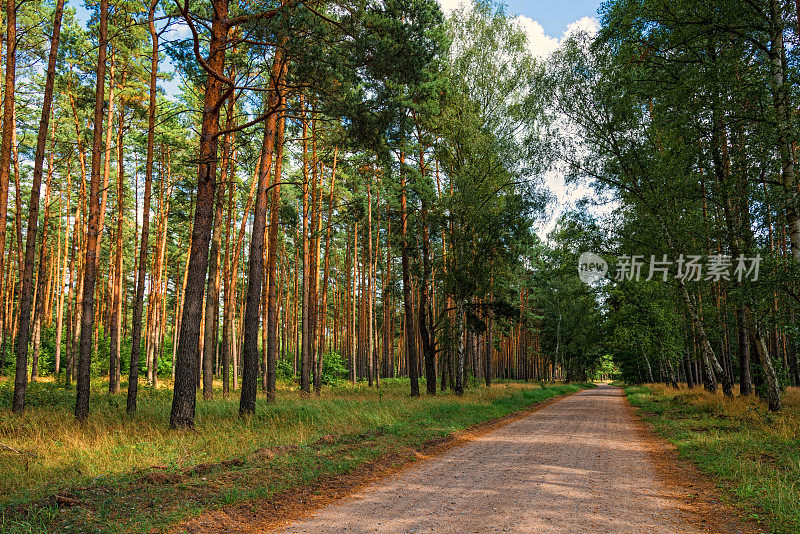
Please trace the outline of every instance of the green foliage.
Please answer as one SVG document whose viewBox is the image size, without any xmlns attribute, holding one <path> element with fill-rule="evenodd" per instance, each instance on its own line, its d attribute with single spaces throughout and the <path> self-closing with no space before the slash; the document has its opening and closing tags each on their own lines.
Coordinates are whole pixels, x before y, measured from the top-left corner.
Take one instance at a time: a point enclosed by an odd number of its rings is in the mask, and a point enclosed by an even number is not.
<svg viewBox="0 0 800 534">
<path fill-rule="evenodd" d="M 290 381 L 295 378 L 294 369 L 293 371 L 292 363 L 288 360 L 283 358 L 279 358 L 277 362 L 276 375 L 278 379 Z"/>
<path fill-rule="evenodd" d="M 345 365 L 345 361 L 338 352 L 332 351 L 323 355 L 322 376 L 322 383 L 324 384 L 335 385 L 348 377 L 348 371 Z"/>
</svg>

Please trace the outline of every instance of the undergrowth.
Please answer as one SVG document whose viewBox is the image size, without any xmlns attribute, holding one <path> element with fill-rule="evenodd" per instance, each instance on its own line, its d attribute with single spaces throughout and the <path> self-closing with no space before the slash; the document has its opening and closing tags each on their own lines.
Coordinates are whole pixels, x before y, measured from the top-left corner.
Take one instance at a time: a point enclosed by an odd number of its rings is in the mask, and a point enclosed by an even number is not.
<svg viewBox="0 0 800 534">
<path fill-rule="evenodd" d="M 102 392 L 106 384 L 94 384 L 89 421 L 82 427 L 77 425 L 72 414 L 74 392 L 43 381 L 30 386 L 26 411 L 21 417 L 8 411 L 12 385 L 7 381 L 0 384 L 0 471 L 0 532 L 144 532 L 164 527 L 208 509 L 230 503 L 268 497 L 286 489 L 313 482 L 320 477 L 344 472 L 387 453 L 401 452 L 481 422 L 500 417 L 556 395 L 579 390 L 581 386 L 511 383 L 498 383 L 489 388 L 469 388 L 461 398 L 449 392 L 413 399 L 408 395 L 408 380 L 382 380 L 380 390 L 342 382 L 324 388 L 321 395 L 302 396 L 289 382 L 284 383 L 274 404 L 259 398 L 255 415 L 243 419 L 238 416 L 238 398 L 221 399 L 221 390 L 215 390 L 215 401 L 206 402 L 198 399 L 196 429 L 189 431 L 167 430 L 171 396 L 171 383 L 140 389 L 139 408 L 133 417 L 125 414 L 125 394 L 113 395 Z"/>
<path fill-rule="evenodd" d="M 711 394 L 700 388 L 674 390 L 662 385 L 626 386 L 626 392 L 631 403 L 641 408 L 644 417 L 662 435 L 677 445 L 680 453 L 713 478 L 730 498 L 743 507 L 755 518 L 764 520 L 775 533 L 800 533 L 800 388 L 789 388 L 784 396 L 784 410 L 778 414 L 769 412 L 765 403 L 754 397 L 740 397 L 726 398 L 721 393 Z"/>
</svg>

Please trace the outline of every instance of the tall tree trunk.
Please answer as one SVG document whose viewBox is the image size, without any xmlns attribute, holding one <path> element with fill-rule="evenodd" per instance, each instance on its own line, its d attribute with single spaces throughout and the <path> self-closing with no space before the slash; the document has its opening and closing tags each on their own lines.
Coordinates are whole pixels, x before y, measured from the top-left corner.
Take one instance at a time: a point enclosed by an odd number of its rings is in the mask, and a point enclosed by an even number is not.
<svg viewBox="0 0 800 534">
<path fill-rule="evenodd" d="M 13 139 L 15 130 L 15 112 L 16 46 L 17 42 L 16 27 L 17 3 L 6 1 L 7 28 L 6 37 L 6 65 L 3 104 L 2 138 L 0 152 L 0 274 L 4 271 L 7 217 L 7 209 Z M 17 367 L 15 379 L 15 390 L 12 405 L 12 411 L 19 412 L 24 409 L 24 397 L 27 384 L 27 335 L 24 361 L 19 361 L 19 351 L 17 351 Z M 7 318 L 4 312 L 3 323 L 0 327 L 0 332 L 5 340 L 8 328 L 6 324 Z M 35 248 L 35 233 L 34 231 L 31 246 Z M 38 215 L 38 192 L 35 213 Z M 18 209 L 17 220 L 22 213 Z M 35 255 L 32 249 L 31 253 L 32 261 Z M 46 128 L 43 134 L 40 130 L 39 135 L 46 135 Z M 19 186 L 16 192 L 19 196 Z M 29 329 L 27 324 L 24 329 Z M 30 303 L 28 306 L 30 315 Z"/>
<path fill-rule="evenodd" d="M 103 133 L 102 129 L 105 86 L 108 10 L 108 0 L 101 0 L 99 27 L 99 44 L 93 128 L 94 132 L 92 150 L 91 173 L 91 181 L 89 197 L 89 215 L 86 236 L 82 313 L 80 342 L 79 346 L 75 414 L 79 421 L 84 422 L 88 416 L 89 406 L 91 352 L 94 321 L 94 295 L 97 270 L 97 250 L 99 239 L 99 229 L 100 207 L 99 196 Z"/>
<path fill-rule="evenodd" d="M 428 326 L 429 291 L 431 270 L 430 259 L 430 236 L 427 218 L 427 201 L 422 194 L 421 218 L 422 226 L 422 278 L 420 282 L 420 293 L 418 317 L 420 336 L 425 364 L 426 382 L 426 392 L 430 395 L 436 395 L 436 368 L 435 351 Z M 426 169 L 423 149 L 420 153 L 420 173 L 424 183 Z"/>
<path fill-rule="evenodd" d="M 159 45 L 154 19 L 158 0 L 151 0 L 148 17 L 148 23 L 152 45 L 148 122 L 147 152 L 146 156 L 144 202 L 142 217 L 142 231 L 138 262 L 135 299 L 132 313 L 131 342 L 131 350 L 127 399 L 127 413 L 132 414 L 137 410 L 139 363 L 141 348 L 141 335 L 147 259 L 147 252 L 149 236 L 151 192 L 153 170 L 157 85 Z"/>
<path fill-rule="evenodd" d="M 493 312 L 491 308 L 487 311 L 487 323 L 485 339 L 484 371 L 485 377 L 485 383 L 486 387 L 491 387 L 492 369 L 493 345 Z"/>
<path fill-rule="evenodd" d="M 401 171 L 401 237 L 402 241 L 401 256 L 405 321 L 407 358 L 411 397 L 419 397 L 418 367 L 413 312 L 409 250 L 407 195 L 406 186 L 405 157 L 402 153 L 400 159 Z"/>
<path fill-rule="evenodd" d="M 320 307 L 320 311 L 319 315 L 321 318 L 318 335 L 318 346 L 317 351 L 319 360 L 318 372 L 321 376 L 322 368 L 322 359 L 325 351 L 328 299 L 328 288 L 329 278 L 332 214 L 334 198 L 334 192 L 338 160 L 338 147 L 334 151 L 334 158 L 331 175 L 328 199 L 328 208 L 326 222 L 325 255 Z"/>
<path fill-rule="evenodd" d="M 302 102 L 302 127 L 303 137 L 302 141 L 303 173 L 302 193 L 303 197 L 302 229 L 303 265 L 303 281 L 301 342 L 300 375 L 301 392 L 310 393 L 311 386 L 310 379 L 311 366 L 312 366 L 310 345 L 312 341 L 310 330 L 310 320 L 309 313 L 311 304 L 310 299 L 310 272 L 309 213 L 309 177 L 307 144 L 308 126 L 305 106 Z"/>
<path fill-rule="evenodd" d="M 350 364 L 349 362 L 351 383 L 355 384 L 357 379 L 357 339 L 356 320 L 357 314 L 356 301 L 358 278 L 358 221 L 354 222 L 353 242 L 352 265 L 353 263 L 352 276 L 351 301 L 350 318 Z"/>
<path fill-rule="evenodd" d="M 224 158 L 221 174 L 221 184 L 218 188 L 215 212 L 209 256 L 209 265 L 206 292 L 202 373 L 203 398 L 207 401 L 213 400 L 213 361 L 218 334 L 217 325 L 217 320 L 219 312 L 219 287 L 220 283 L 219 260 L 222 218 L 224 209 L 224 188 L 227 177 Z"/>
<path fill-rule="evenodd" d="M 114 102 L 115 84 L 115 76 L 114 78 L 115 66 L 113 48 L 109 63 L 109 90 L 107 110 L 107 123 L 105 135 L 105 139 L 103 181 L 101 188 L 101 194 L 99 215 L 98 222 L 98 237 L 96 254 L 99 258 L 100 250 L 100 244 L 105 224 L 107 206 L 108 188 L 110 177 L 111 143 L 113 134 Z"/>
<path fill-rule="evenodd" d="M 367 307 L 367 345 L 366 370 L 368 382 L 368 386 L 372 388 L 373 382 L 373 300 L 374 289 L 373 284 L 373 259 L 372 220 L 372 200 L 370 184 L 368 182 L 367 187 L 368 212 L 367 223 L 367 238 L 368 242 L 367 259 L 368 263 L 367 272 L 367 299 L 366 303 Z"/>
<path fill-rule="evenodd" d="M 64 0 L 58 0 L 55 10 L 43 99 L 42 111 L 39 126 L 34 164 L 33 182 L 28 210 L 28 217 L 24 268 L 20 298 L 20 328 L 17 341 L 17 366 L 12 411 L 20 412 L 24 409 L 27 369 L 27 355 L 29 331 L 29 320 L 31 308 L 31 283 L 35 253 L 35 241 L 38 218 L 40 186 L 43 172 L 44 154 L 52 104 L 56 64 L 63 13 Z M 6 35 L 8 46 L 6 78 L 4 105 L 13 110 L 14 95 L 16 20 L 16 7 L 14 2 L 7 2 L 8 31 Z M 9 124 L 4 127 L 3 134 L 2 154 L 0 158 L 0 224 L 0 275 L 3 271 L 3 264 L 8 188 L 8 163 L 6 154 L 11 152 L 5 142 L 5 129 L 14 125 Z M 0 335 L 4 335 L 4 325 L 0 325 Z M 4 107 L 4 122 L 7 114 Z"/>
<path fill-rule="evenodd" d="M 228 164 L 228 201 L 225 238 L 225 250 L 223 284 L 223 316 L 222 349 L 223 367 L 222 373 L 223 383 L 223 398 L 227 398 L 230 393 L 230 373 L 232 350 L 232 314 L 230 314 L 232 294 L 231 265 L 232 261 L 231 246 L 231 233 L 234 220 L 233 205 L 233 199 L 235 168 L 235 153 L 233 149 L 232 134 L 227 134 L 223 148 L 225 153 L 224 157 Z M 235 92 L 228 98 L 226 129 L 230 130 L 234 126 Z"/>
<path fill-rule="evenodd" d="M 41 240 L 39 254 L 39 269 L 37 277 L 37 285 L 34 295 L 34 304 L 33 323 L 34 333 L 32 357 L 31 381 L 35 381 L 38 376 L 39 359 L 41 344 L 41 333 L 42 317 L 45 298 L 47 270 L 45 266 L 48 258 L 47 248 L 49 233 L 50 201 L 53 174 L 52 155 L 49 162 L 48 175 L 46 184 L 45 203 L 45 211 L 43 219 Z"/>
<path fill-rule="evenodd" d="M 249 268 L 244 321 L 244 335 L 242 356 L 243 376 L 239 411 L 240 415 L 251 414 L 255 412 L 259 373 L 259 357 L 258 344 L 263 275 L 264 249 L 264 239 L 266 224 L 267 198 L 270 174 L 272 169 L 280 99 L 278 92 L 280 77 L 283 68 L 281 48 L 277 48 L 274 56 L 267 107 L 268 107 L 262 147 L 261 167 L 259 171 L 258 183 L 249 256 Z"/>
<path fill-rule="evenodd" d="M 279 283 L 277 276 L 279 216 L 280 210 L 280 188 L 282 177 L 282 170 L 285 127 L 285 96 L 281 93 L 279 116 L 275 144 L 275 176 L 273 186 L 268 242 L 268 260 L 267 271 L 268 275 L 267 304 L 267 399 L 272 402 L 276 396 L 276 384 L 278 345 L 278 303 L 277 290 Z M 287 72 L 284 68 L 283 76 Z"/>
<path fill-rule="evenodd" d="M 233 389 L 238 389 L 238 363 L 239 345 L 238 341 L 240 338 L 237 328 L 236 317 L 236 304 L 237 302 L 236 293 L 239 263 L 242 248 L 250 210 L 251 210 L 258 180 L 258 173 L 261 168 L 261 163 L 264 156 L 262 152 L 260 155 L 255 175 L 252 180 L 243 212 L 240 226 L 235 243 L 230 278 L 230 299 L 229 308 L 226 314 L 231 323 L 230 330 L 230 346 L 232 367 Z"/>
<path fill-rule="evenodd" d="M 207 76 L 199 150 L 198 187 L 192 233 L 187 289 L 185 294 L 177 354 L 176 373 L 170 423 L 171 428 L 193 427 L 194 423 L 196 399 L 196 380 L 198 361 L 197 355 L 200 336 L 200 325 L 203 313 L 204 284 L 208 263 L 208 252 L 213 220 L 214 200 L 216 189 L 216 167 L 220 110 L 228 95 L 223 94 L 224 80 L 219 78 L 224 71 L 225 52 L 227 47 L 228 21 L 228 0 L 213 0 L 213 10 L 207 67 L 212 71 Z"/>
<path fill-rule="evenodd" d="M 391 224 L 388 218 L 388 208 L 387 211 L 387 227 L 385 241 L 386 254 L 385 259 L 383 282 L 381 295 L 382 295 L 383 320 L 382 331 L 382 356 L 383 360 L 382 367 L 382 377 L 391 376 L 391 370 L 390 347 L 394 342 L 394 332 L 391 330 L 392 326 L 392 309 L 391 295 L 389 290 L 389 286 L 391 278 L 391 246 L 390 242 Z"/>
<path fill-rule="evenodd" d="M 455 373 L 455 386 L 454 390 L 457 395 L 462 395 L 464 391 L 465 373 L 465 340 L 464 315 L 463 302 L 459 299 L 457 310 L 458 315 L 457 320 L 457 362 Z"/>
<path fill-rule="evenodd" d="M 119 113 L 119 122 L 117 134 L 117 215 L 116 248 L 114 261 L 112 295 L 112 310 L 110 323 L 110 353 L 109 376 L 109 392 L 115 394 L 120 392 L 120 377 L 119 373 L 121 350 L 121 337 L 122 305 L 121 296 L 123 260 L 122 262 L 123 250 L 124 203 L 124 160 L 123 137 L 124 115 L 122 107 Z"/>
<path fill-rule="evenodd" d="M 800 215 L 798 211 L 800 207 L 800 192 L 796 181 L 793 151 L 791 144 L 790 123 L 788 112 L 788 95 L 789 88 L 784 76 L 784 59 L 783 16 L 782 3 L 778 0 L 770 0 L 770 71 L 772 79 L 772 86 L 773 104 L 776 116 L 777 140 L 781 166 L 781 180 L 785 192 L 788 197 L 785 210 L 792 256 L 796 262 L 800 262 Z"/>
<path fill-rule="evenodd" d="M 737 258 L 744 250 L 742 239 L 734 219 L 734 210 L 730 192 L 730 161 L 727 148 L 728 141 L 723 127 L 721 113 L 718 108 L 717 100 L 718 96 L 714 94 L 715 98 L 712 111 L 712 128 L 711 151 L 714 170 L 722 199 L 721 205 L 726 227 L 728 244 L 732 258 Z M 749 395 L 752 391 L 752 382 L 750 374 L 750 343 L 747 324 L 744 319 L 743 306 L 740 301 L 736 308 L 737 349 L 739 362 L 740 382 L 740 395 Z M 737 291 L 737 300 L 742 300 L 741 292 L 742 284 L 741 280 L 733 280 Z M 749 212 L 749 201 L 746 194 L 741 203 L 743 210 Z M 744 213 L 742 219 L 749 221 L 748 213 Z"/>
<path fill-rule="evenodd" d="M 682 291 L 684 299 L 695 326 L 700 342 L 701 354 L 705 363 L 707 368 L 712 372 L 722 385 L 725 396 L 732 396 L 732 387 L 729 379 L 718 360 L 711 345 L 699 316 L 686 287 L 682 280 L 679 280 L 679 285 Z"/>
<path fill-rule="evenodd" d="M 66 219 L 63 258 L 63 267 L 61 276 L 59 277 L 58 292 L 57 317 L 55 347 L 55 375 L 59 376 L 61 368 L 61 354 L 63 334 L 65 294 L 63 284 L 63 280 L 68 268 L 69 257 L 70 227 L 69 222 L 71 182 L 71 174 L 68 163 L 66 194 L 64 195 L 66 207 L 65 211 Z M 69 279 L 69 285 L 71 288 L 72 277 L 72 273 L 70 268 Z"/>
<path fill-rule="evenodd" d="M 311 258 L 310 263 L 309 318 L 309 340 L 310 358 L 313 376 L 313 389 L 318 393 L 321 387 L 321 375 L 322 363 L 321 354 L 317 358 L 317 333 L 319 309 L 319 269 L 320 247 L 320 199 L 321 175 L 325 173 L 320 171 L 320 162 L 318 158 L 318 132 L 317 128 L 318 120 L 316 113 L 312 113 L 312 129 L 311 136 L 312 144 L 311 167 L 311 184 L 310 245 Z"/>
</svg>

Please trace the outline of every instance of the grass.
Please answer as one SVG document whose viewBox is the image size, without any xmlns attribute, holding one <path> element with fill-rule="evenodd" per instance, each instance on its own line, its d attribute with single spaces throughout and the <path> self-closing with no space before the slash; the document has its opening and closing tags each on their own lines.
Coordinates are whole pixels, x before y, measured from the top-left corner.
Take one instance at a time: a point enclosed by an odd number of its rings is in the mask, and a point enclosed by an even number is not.
<svg viewBox="0 0 800 534">
<path fill-rule="evenodd" d="M 198 400 L 196 430 L 175 432 L 167 429 L 171 397 L 171 383 L 140 389 L 139 410 L 132 418 L 125 414 L 125 395 L 104 394 L 102 383 L 93 384 L 89 422 L 83 427 L 76 425 L 72 412 L 74 392 L 43 381 L 30 386 L 26 411 L 21 417 L 10 413 L 11 380 L 0 382 L 0 463 L 0 532 L 149 532 L 228 503 L 271 497 L 280 491 L 312 483 L 324 476 L 347 472 L 366 462 L 395 452 L 410 457 L 412 448 L 487 420 L 500 417 L 560 394 L 577 391 L 580 386 L 499 383 L 490 388 L 471 388 L 462 398 L 449 393 L 412 400 L 408 395 L 408 380 L 384 380 L 379 390 L 351 384 L 325 388 L 321 395 L 302 396 L 290 384 L 283 384 L 275 404 L 259 398 L 255 415 L 245 419 L 238 418 L 238 397 L 221 401 L 221 390 L 215 392 L 215 402 Z"/>
<path fill-rule="evenodd" d="M 776 533 L 800 533 L 800 388 L 789 388 L 784 397 L 784 411 L 779 414 L 769 413 L 765 404 L 754 397 L 725 398 L 722 394 L 713 395 L 700 388 L 675 390 L 661 385 L 650 385 L 641 387 L 625 387 L 630 403 L 640 408 L 645 419 L 653 425 L 658 433 L 675 443 L 680 453 L 717 481 L 724 492 L 756 518 L 763 520 Z"/>
</svg>

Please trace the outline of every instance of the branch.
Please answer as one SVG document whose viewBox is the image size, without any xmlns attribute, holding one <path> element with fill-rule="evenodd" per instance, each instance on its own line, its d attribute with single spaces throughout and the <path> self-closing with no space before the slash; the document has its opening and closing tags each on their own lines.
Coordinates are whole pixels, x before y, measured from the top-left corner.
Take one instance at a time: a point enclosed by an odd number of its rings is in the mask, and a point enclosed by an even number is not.
<svg viewBox="0 0 800 534">
<path fill-rule="evenodd" d="M 200 52 L 200 38 L 189 12 L 188 0 L 181 5 L 179 0 L 175 0 L 178 9 L 192 32 L 194 48 L 194 54 L 198 62 L 201 66 L 209 75 L 230 86 L 235 85 L 233 80 L 223 75 L 218 73 L 208 65 L 206 61 L 202 56 Z M 226 23 L 226 34 L 229 27 L 231 23 Z"/>
</svg>

